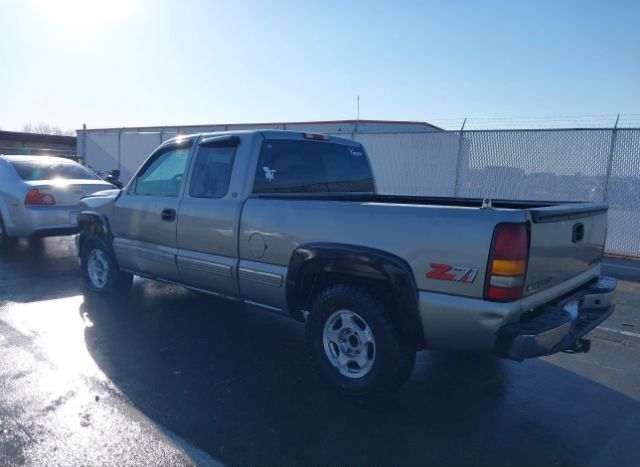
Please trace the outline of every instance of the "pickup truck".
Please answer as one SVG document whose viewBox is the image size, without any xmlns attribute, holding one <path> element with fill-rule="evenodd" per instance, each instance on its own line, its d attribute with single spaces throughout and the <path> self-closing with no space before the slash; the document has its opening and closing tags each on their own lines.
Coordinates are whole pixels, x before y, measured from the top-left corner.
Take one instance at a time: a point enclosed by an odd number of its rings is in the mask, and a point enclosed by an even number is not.
<svg viewBox="0 0 640 467">
<path fill-rule="evenodd" d="M 607 205 L 592 203 L 562 203 L 392 196 L 379 194 L 366 151 L 359 142 L 332 136 L 289 131 L 264 130 L 196 134 L 172 139 L 157 147 L 122 190 L 107 190 L 84 198 L 78 221 L 81 232 L 77 239 L 83 277 L 90 291 L 120 293 L 130 290 L 133 275 L 175 283 L 194 290 L 213 294 L 289 316 L 305 324 L 308 344 L 319 371 L 336 389 L 356 398 L 382 397 L 398 389 L 410 376 L 418 349 L 490 353 L 517 361 L 561 352 L 588 352 L 590 343 L 584 336 L 612 313 L 615 279 L 599 275 L 607 228 Z"/>
</svg>

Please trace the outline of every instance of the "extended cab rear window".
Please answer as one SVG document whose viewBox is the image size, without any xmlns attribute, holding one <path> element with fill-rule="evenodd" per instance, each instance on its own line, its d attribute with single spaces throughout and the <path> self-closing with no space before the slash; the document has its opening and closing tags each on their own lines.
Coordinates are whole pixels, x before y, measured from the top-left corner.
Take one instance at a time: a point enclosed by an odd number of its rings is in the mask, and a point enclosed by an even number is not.
<svg viewBox="0 0 640 467">
<path fill-rule="evenodd" d="M 58 161 L 36 161 L 30 160 L 28 161 L 10 161 L 10 162 L 20 177 L 26 181 L 52 180 L 57 179 L 75 179 L 96 180 L 100 178 L 84 167 L 74 162 Z"/>
<path fill-rule="evenodd" d="M 254 183 L 254 193 L 303 193 L 326 192 L 374 192 L 374 187 L 372 172 L 368 160 L 362 147 L 322 141 L 267 139 L 262 145 Z"/>
</svg>

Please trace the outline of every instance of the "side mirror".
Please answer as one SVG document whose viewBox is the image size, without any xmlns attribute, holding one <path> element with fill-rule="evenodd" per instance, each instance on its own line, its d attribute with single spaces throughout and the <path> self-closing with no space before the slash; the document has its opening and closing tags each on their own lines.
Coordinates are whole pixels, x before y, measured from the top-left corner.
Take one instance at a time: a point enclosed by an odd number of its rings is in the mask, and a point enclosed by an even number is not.
<svg viewBox="0 0 640 467">
<path fill-rule="evenodd" d="M 119 179 L 120 174 L 120 170 L 118 169 L 113 169 L 108 172 L 107 171 L 107 176 L 105 178 L 106 181 L 110 183 L 116 187 L 121 189 L 123 188 L 123 184 Z"/>
</svg>

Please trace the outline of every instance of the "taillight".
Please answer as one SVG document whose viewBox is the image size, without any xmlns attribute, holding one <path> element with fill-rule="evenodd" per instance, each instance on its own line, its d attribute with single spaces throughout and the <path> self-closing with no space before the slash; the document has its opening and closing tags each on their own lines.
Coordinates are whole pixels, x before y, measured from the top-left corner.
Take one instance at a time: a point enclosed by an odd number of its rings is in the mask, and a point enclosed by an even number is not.
<svg viewBox="0 0 640 467">
<path fill-rule="evenodd" d="M 497 225 L 494 231 L 488 264 L 484 295 L 486 300 L 505 302 L 517 300 L 522 297 L 527 264 L 528 248 L 528 235 L 526 223 L 502 223 Z"/>
<path fill-rule="evenodd" d="M 28 191 L 25 197 L 24 204 L 27 205 L 56 205 L 56 200 L 54 196 L 50 194 L 40 192 L 37 188 L 33 188 Z"/>
</svg>

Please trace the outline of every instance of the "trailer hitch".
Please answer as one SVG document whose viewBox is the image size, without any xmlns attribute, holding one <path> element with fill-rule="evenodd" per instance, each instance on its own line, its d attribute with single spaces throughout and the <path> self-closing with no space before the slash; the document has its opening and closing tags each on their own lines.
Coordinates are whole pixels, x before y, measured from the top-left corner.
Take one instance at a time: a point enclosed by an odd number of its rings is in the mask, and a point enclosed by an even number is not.
<svg viewBox="0 0 640 467">
<path fill-rule="evenodd" d="M 590 351 L 591 343 L 590 339 L 580 338 L 575 341 L 571 346 L 563 351 L 563 352 L 571 354 L 583 353 L 587 353 Z"/>
</svg>

